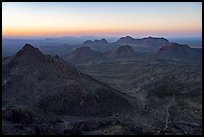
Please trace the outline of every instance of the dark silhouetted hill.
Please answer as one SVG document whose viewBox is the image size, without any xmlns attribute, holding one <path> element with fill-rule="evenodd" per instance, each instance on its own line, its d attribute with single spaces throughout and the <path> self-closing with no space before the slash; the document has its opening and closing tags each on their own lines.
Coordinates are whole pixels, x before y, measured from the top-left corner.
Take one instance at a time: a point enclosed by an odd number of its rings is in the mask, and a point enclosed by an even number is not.
<svg viewBox="0 0 204 137">
<path fill-rule="evenodd" d="M 65 62 L 58 57 L 57 56 L 53 57 L 49 55 L 45 55 L 38 49 L 29 44 L 25 44 L 25 45 L 16 55 L 6 59 L 2 63 L 2 75 L 2 98 L 3 106 L 8 104 L 15 105 L 19 105 L 26 106 L 30 109 L 34 110 L 38 109 L 58 114 L 70 115 L 91 116 L 106 116 L 111 115 L 116 113 L 125 112 L 130 109 L 130 105 L 120 92 L 115 90 L 109 86 L 92 78 L 91 76 L 84 74 L 69 64 Z M 75 54 L 78 52 L 91 52 L 86 47 L 76 51 Z"/>
</svg>

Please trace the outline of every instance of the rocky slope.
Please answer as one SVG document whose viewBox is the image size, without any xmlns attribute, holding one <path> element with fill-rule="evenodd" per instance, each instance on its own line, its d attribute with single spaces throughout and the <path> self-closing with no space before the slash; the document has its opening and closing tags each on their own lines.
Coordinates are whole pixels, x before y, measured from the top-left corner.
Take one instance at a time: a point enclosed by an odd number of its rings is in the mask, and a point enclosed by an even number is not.
<svg viewBox="0 0 204 137">
<path fill-rule="evenodd" d="M 103 55 L 105 58 L 111 59 L 120 58 L 125 58 L 123 59 L 128 58 L 132 58 L 136 56 L 136 52 L 135 51 L 131 46 L 127 45 L 124 45 L 117 48 L 117 49 L 111 52 L 107 53 Z"/>
<path fill-rule="evenodd" d="M 191 62 L 197 63 L 201 63 L 202 59 L 202 49 L 198 49 L 192 48 L 187 45 L 183 45 L 175 43 L 172 43 L 172 45 L 164 46 L 162 46 L 159 50 L 157 54 L 157 58 L 164 60 L 169 60 L 182 61 L 190 63 Z"/>
<path fill-rule="evenodd" d="M 9 105 L 21 105 L 26 106 L 30 109 L 36 108 L 44 111 L 53 112 L 57 114 L 75 115 L 88 116 L 104 116 L 122 112 L 125 110 L 130 109 L 130 106 L 128 102 L 120 93 L 113 89 L 109 86 L 94 79 L 90 76 L 82 73 L 73 67 L 57 57 L 53 57 L 48 55 L 45 55 L 36 48 L 30 45 L 31 44 L 26 44 L 16 55 L 7 59 L 3 61 L 2 66 L 3 70 L 2 85 L 3 95 L 2 99 L 3 106 Z"/>
</svg>

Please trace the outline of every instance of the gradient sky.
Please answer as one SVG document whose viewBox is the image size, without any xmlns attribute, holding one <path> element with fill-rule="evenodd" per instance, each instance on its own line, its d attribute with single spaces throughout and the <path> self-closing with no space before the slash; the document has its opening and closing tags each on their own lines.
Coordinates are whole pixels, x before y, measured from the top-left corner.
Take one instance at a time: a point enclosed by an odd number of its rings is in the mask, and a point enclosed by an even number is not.
<svg viewBox="0 0 204 137">
<path fill-rule="evenodd" d="M 182 3 L 174 2 L 163 2 L 165 3 L 157 2 L 116 2 L 111 3 L 109 2 L 71 2 L 17 2 L 19 3 L 11 2 L 2 2 L 2 33 L 3 37 L 22 37 L 35 36 L 40 37 L 49 36 L 77 36 L 88 35 L 111 36 L 123 36 L 127 35 L 136 36 L 154 36 L 195 37 L 202 37 L 202 2 L 180 2 Z"/>
</svg>

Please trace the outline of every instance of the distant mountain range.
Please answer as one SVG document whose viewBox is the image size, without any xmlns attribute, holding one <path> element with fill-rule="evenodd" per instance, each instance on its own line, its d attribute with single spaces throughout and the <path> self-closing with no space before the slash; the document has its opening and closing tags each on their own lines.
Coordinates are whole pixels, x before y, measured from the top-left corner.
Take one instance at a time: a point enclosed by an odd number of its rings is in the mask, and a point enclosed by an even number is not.
<svg viewBox="0 0 204 137">
<path fill-rule="evenodd" d="M 71 44 L 80 44 L 87 40 L 89 40 L 93 41 L 99 39 L 106 39 L 110 42 L 114 42 L 119 38 L 117 37 L 110 37 L 94 36 L 82 36 L 78 37 L 70 36 L 66 36 L 64 37 L 55 37 L 47 38 L 44 40 L 51 41 L 60 41 L 69 42 Z"/>
<path fill-rule="evenodd" d="M 156 59 L 170 61 L 177 61 L 189 63 L 191 62 L 196 63 L 201 63 L 202 51 L 202 49 L 192 48 L 186 45 L 182 45 L 177 43 L 172 43 L 167 40 L 163 38 L 154 38 L 150 37 L 141 39 L 134 39 L 128 36 L 122 38 L 117 41 L 117 44 L 111 44 L 104 40 L 87 41 L 83 43 L 81 48 L 79 48 L 76 50 L 71 54 L 62 57 L 66 60 L 66 61 L 74 63 L 87 63 L 93 61 L 102 60 L 106 60 L 106 61 L 110 60 L 119 59 L 133 59 L 144 58 L 144 55 L 142 55 L 141 49 L 135 48 L 138 46 L 138 47 L 142 47 L 144 46 L 147 50 L 147 48 L 152 51 L 155 51 L 150 53 L 154 56 L 149 56 L 149 59 Z M 110 49 L 106 52 L 104 52 L 100 53 L 96 48 L 97 47 L 108 49 Z"/>
<path fill-rule="evenodd" d="M 100 46 L 104 46 L 105 49 L 108 49 L 109 52 L 111 50 L 122 45 L 128 45 L 132 46 L 135 50 L 142 52 L 157 52 L 160 47 L 162 46 L 166 46 L 171 44 L 167 39 L 161 38 L 155 38 L 151 37 L 139 39 L 135 39 L 129 36 L 125 36 L 127 37 L 122 37 L 115 42 L 113 43 L 108 43 L 105 39 L 90 41 L 92 40 L 88 40 L 83 43 L 82 46 L 88 46 L 92 49 L 100 52 L 104 52 L 103 48 Z M 106 51 L 107 53 L 107 50 Z"/>
<path fill-rule="evenodd" d="M 169 45 L 170 43 L 167 39 L 163 38 L 156 38 L 150 37 L 139 39 L 135 39 L 129 36 L 125 36 L 127 37 L 123 37 L 119 39 L 116 43 L 119 44 L 123 45 L 124 44 L 139 46 L 141 45 L 145 47 L 160 48 L 158 47 Z"/>
<path fill-rule="evenodd" d="M 52 38 L 48 38 L 44 40 L 31 40 L 31 43 L 35 43 L 33 44 L 38 47 L 44 53 L 53 55 L 58 54 L 59 56 L 63 56 L 71 53 L 78 48 L 86 46 L 90 48 L 91 50 L 102 53 L 102 54 L 116 50 L 119 47 L 123 45 L 128 45 L 132 47 L 135 51 L 143 53 L 157 53 L 161 47 L 169 46 L 173 45 L 171 44 L 173 43 L 164 38 L 158 38 L 150 37 L 138 39 L 133 38 L 129 36 L 119 38 L 116 42 L 108 42 L 105 38 L 98 40 L 93 38 L 98 38 L 96 37 L 92 37 L 92 40 L 86 40 L 91 37 L 86 36 L 88 37 L 83 36 L 85 37 L 72 37 Z M 23 43 L 29 42 L 29 40 L 17 40 L 5 39 L 7 40 L 3 40 L 3 44 L 2 48 L 3 52 L 2 56 L 10 56 L 15 54 L 21 48 Z M 79 43 L 78 44 L 74 44 L 71 39 L 75 39 L 73 40 Z"/>
</svg>

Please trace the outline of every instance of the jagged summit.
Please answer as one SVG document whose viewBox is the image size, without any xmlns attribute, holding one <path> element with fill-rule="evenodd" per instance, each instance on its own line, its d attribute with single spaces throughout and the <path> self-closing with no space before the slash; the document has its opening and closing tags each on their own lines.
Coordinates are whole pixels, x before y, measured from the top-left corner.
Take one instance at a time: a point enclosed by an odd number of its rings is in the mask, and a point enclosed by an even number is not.
<svg viewBox="0 0 204 137">
<path fill-rule="evenodd" d="M 40 53 L 40 50 L 39 49 L 35 47 L 30 44 L 26 43 L 21 50 L 22 51 L 33 51 L 38 50 Z"/>
<path fill-rule="evenodd" d="M 102 39 L 98 41 L 102 42 L 100 43 L 108 43 L 106 39 Z"/>
<path fill-rule="evenodd" d="M 168 45 L 171 43 L 168 40 L 162 37 L 161 38 L 155 37 L 151 37 L 151 36 L 139 39 L 135 39 L 129 36 L 125 36 L 127 37 L 122 37 L 115 43 L 119 44 L 123 44 L 122 45 L 126 44 L 137 45 L 141 45 L 145 47 L 149 47 L 156 48 L 156 49 L 160 48 L 160 46 Z"/>
<path fill-rule="evenodd" d="M 133 44 L 135 39 L 130 36 L 125 36 L 127 37 L 122 37 L 116 42 L 119 43 L 124 43 L 129 44 Z"/>
<path fill-rule="evenodd" d="M 119 38 L 122 39 L 134 39 L 134 38 L 128 35 L 124 37 Z"/>
<path fill-rule="evenodd" d="M 50 71 L 54 71 L 66 74 L 73 75 L 80 75 L 80 71 L 79 71 L 72 67 L 73 66 L 69 64 L 64 61 L 56 55 L 54 56 L 43 54 L 39 49 L 35 47 L 30 44 L 25 44 L 23 47 L 15 56 L 11 57 L 9 61 L 5 63 L 5 64 L 18 67 L 19 68 L 24 68 L 28 67 L 30 69 L 36 70 L 36 71 L 42 68 L 45 68 L 48 72 Z"/>
<path fill-rule="evenodd" d="M 127 37 L 122 37 L 128 39 L 134 39 L 130 36 L 125 36 Z"/>
<path fill-rule="evenodd" d="M 145 37 L 141 39 L 137 39 L 140 40 L 149 40 L 150 42 L 159 41 L 163 41 L 170 42 L 168 40 L 163 37 L 156 37 L 148 36 L 150 37 Z"/>
<path fill-rule="evenodd" d="M 84 42 L 83 45 L 87 45 L 92 44 L 92 41 L 90 40 L 88 40 Z"/>
<path fill-rule="evenodd" d="M 26 50 L 33 49 L 35 48 L 31 45 L 32 44 L 26 43 L 22 49 Z"/>
<path fill-rule="evenodd" d="M 43 54 L 38 48 L 34 47 L 30 44 L 26 43 L 23 47 L 18 53 L 17 51 L 16 57 L 27 56 L 34 56 L 34 55 L 39 57 L 40 56 L 44 55 Z"/>
<path fill-rule="evenodd" d="M 94 45 L 105 45 L 109 44 L 106 39 L 102 39 L 100 40 L 95 40 L 93 41 L 89 40 L 85 41 L 82 45 L 90 46 L 91 44 L 91 46 Z"/>
</svg>

